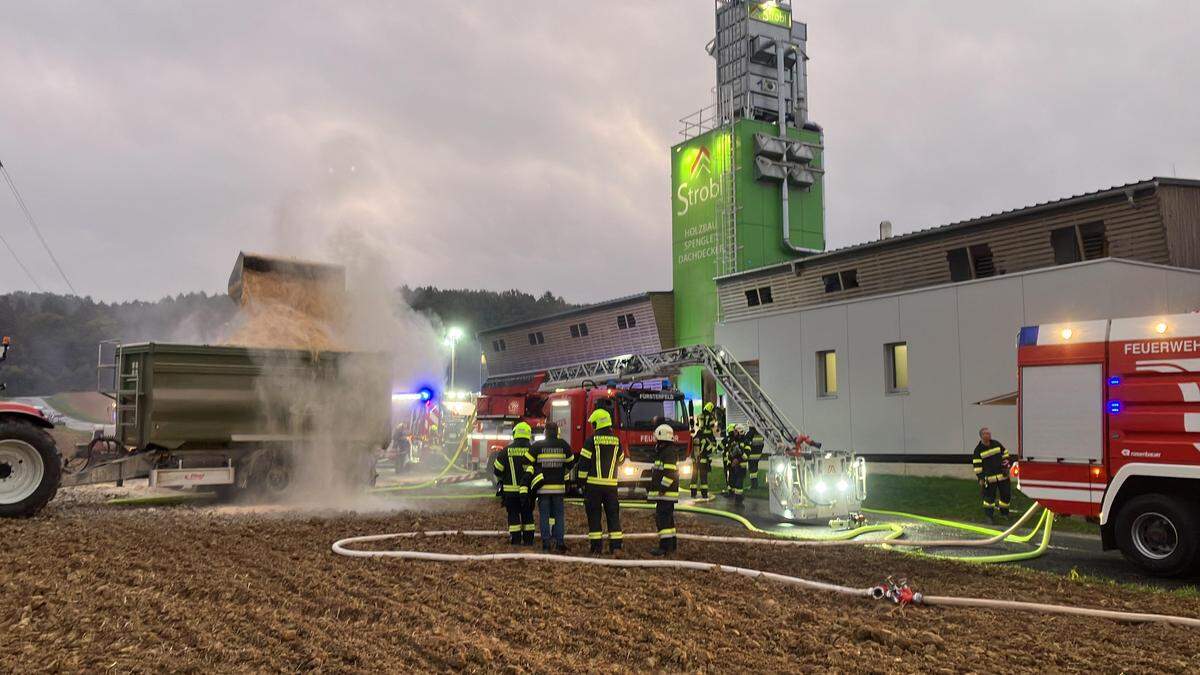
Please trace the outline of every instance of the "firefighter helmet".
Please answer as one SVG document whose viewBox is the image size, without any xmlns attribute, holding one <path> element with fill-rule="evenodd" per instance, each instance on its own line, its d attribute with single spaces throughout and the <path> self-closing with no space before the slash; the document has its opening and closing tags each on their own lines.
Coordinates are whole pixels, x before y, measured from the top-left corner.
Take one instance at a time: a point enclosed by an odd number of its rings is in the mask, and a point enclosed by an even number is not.
<svg viewBox="0 0 1200 675">
<path fill-rule="evenodd" d="M 531 427 L 526 422 L 519 422 L 514 426 L 512 434 L 514 439 L 524 439 L 528 440 L 531 439 L 532 433 Z"/>
<path fill-rule="evenodd" d="M 714 408 L 714 404 L 712 402 L 708 402 L 704 404 L 703 410 L 706 412 L 713 412 Z"/>
<path fill-rule="evenodd" d="M 596 429 L 600 429 L 610 427 L 612 424 L 611 414 L 606 410 L 602 408 L 596 408 L 587 421 Z"/>
<path fill-rule="evenodd" d="M 654 436 L 657 441 L 672 442 L 675 440 L 675 434 L 673 428 L 667 424 L 661 424 L 654 430 Z"/>
</svg>

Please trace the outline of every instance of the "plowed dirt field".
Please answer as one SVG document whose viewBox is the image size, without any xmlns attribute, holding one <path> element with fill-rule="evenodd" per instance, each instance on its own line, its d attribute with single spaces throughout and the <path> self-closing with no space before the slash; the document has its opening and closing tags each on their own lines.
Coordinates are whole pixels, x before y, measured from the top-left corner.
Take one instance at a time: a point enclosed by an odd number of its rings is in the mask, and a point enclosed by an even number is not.
<svg viewBox="0 0 1200 675">
<path fill-rule="evenodd" d="M 1200 631 L 1179 627 L 967 609 L 908 607 L 799 589 L 717 572 L 621 570 L 538 562 L 446 563 L 344 558 L 330 552 L 331 542 L 351 535 L 433 529 L 504 529 L 503 512 L 491 501 L 423 502 L 388 512 L 295 512 L 224 507 L 120 508 L 102 505 L 103 492 L 65 493 L 34 520 L 0 522 L 0 672 L 60 671 L 207 672 L 278 670 L 540 672 L 552 671 L 871 672 L 1196 672 L 1200 667 Z M 928 594 L 1020 599 L 1200 617 L 1200 599 L 1073 581 L 1038 572 L 933 561 L 874 549 L 809 549 L 684 542 L 679 557 L 761 569 L 853 586 L 870 586 L 891 574 L 907 577 Z M 452 552 L 511 551 L 505 542 L 451 537 L 406 542 L 415 549 Z M 680 515 L 680 531 L 745 536 L 746 531 Z M 625 532 L 652 531 L 652 517 L 644 512 L 626 511 Z M 651 540 L 628 543 L 628 557 L 648 557 Z M 569 531 L 581 532 L 582 510 L 568 506 Z"/>
</svg>

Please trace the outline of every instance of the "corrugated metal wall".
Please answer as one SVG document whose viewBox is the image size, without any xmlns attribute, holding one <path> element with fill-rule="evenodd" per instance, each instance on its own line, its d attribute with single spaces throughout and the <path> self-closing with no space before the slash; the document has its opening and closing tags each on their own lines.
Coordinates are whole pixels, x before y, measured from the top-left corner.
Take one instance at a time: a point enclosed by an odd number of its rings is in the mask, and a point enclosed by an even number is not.
<svg viewBox="0 0 1200 675">
<path fill-rule="evenodd" d="M 725 322 L 780 311 L 952 282 L 946 256 L 947 250 L 985 243 L 991 248 L 997 273 L 1014 273 L 1056 265 L 1049 234 L 1055 228 L 1104 221 L 1109 256 L 1159 264 L 1171 264 L 1162 216 L 1154 191 L 1144 191 L 1131 204 L 1122 197 L 1066 207 L 1045 213 L 1002 219 L 980 226 L 966 227 L 909 241 L 896 241 L 895 245 L 872 247 L 796 265 L 799 276 L 787 266 L 759 274 L 749 274 L 717 282 Z M 831 293 L 824 292 L 823 275 L 850 269 L 856 270 L 859 286 L 855 289 Z M 770 285 L 774 303 L 749 308 L 745 291 Z"/>
<path fill-rule="evenodd" d="M 479 340 L 487 359 L 487 371 L 489 376 L 532 370 L 627 354 L 659 351 L 669 346 L 662 343 L 660 336 L 670 330 L 659 325 L 659 315 L 673 318 L 673 309 L 662 308 L 655 312 L 655 296 L 668 295 L 655 293 L 629 302 L 599 308 L 541 322 L 524 324 L 510 329 L 479 332 Z M 635 327 L 621 329 L 617 317 L 632 313 L 636 322 Z M 569 328 L 582 323 L 587 324 L 588 336 L 573 337 Z M 529 334 L 542 332 L 544 344 L 530 345 Z M 505 340 L 506 350 L 496 352 L 493 342 L 499 339 Z"/>
<path fill-rule="evenodd" d="M 1200 189 L 1168 185 L 1159 188 L 1159 201 L 1162 218 L 1165 226 L 1172 265 L 1193 268 L 1200 268 Z"/>
</svg>

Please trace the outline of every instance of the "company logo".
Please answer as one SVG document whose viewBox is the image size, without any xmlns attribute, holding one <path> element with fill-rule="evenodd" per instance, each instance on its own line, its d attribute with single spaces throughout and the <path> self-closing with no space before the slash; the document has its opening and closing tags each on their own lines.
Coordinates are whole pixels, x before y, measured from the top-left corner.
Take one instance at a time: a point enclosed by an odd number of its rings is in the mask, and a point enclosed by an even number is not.
<svg viewBox="0 0 1200 675">
<path fill-rule="evenodd" d="M 1127 448 L 1121 450 L 1121 455 L 1124 457 L 1147 458 L 1159 458 L 1163 455 L 1161 452 L 1151 451 L 1132 451 Z"/>
<path fill-rule="evenodd" d="M 701 146 L 698 151 L 696 156 L 692 162 L 690 168 L 690 178 L 694 180 L 701 172 L 707 173 L 711 175 L 711 150 L 706 146 Z"/>
<path fill-rule="evenodd" d="M 681 182 L 675 194 L 680 205 L 676 212 L 676 216 L 685 216 L 692 208 L 698 204 L 707 202 L 719 196 L 721 191 L 720 183 L 712 175 L 712 155 L 708 146 L 700 146 L 689 167 L 689 181 Z M 707 174 L 707 182 L 696 183 L 702 174 Z"/>
</svg>

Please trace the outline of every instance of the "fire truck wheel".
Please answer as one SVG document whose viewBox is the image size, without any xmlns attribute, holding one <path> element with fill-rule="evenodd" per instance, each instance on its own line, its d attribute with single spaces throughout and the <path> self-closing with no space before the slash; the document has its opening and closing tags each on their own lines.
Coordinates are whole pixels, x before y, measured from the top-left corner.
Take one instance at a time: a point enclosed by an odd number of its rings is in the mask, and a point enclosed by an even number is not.
<svg viewBox="0 0 1200 675">
<path fill-rule="evenodd" d="M 51 437 L 42 429 L 22 420 L 0 420 L 0 517 L 28 517 L 34 515 L 53 499 L 59 486 L 63 464 L 60 453 Z"/>
<path fill-rule="evenodd" d="M 1114 532 L 1118 546 L 1128 560 L 1149 573 L 1158 576 L 1180 576 L 1191 572 L 1200 560 L 1200 514 L 1196 505 L 1179 497 L 1160 494 L 1145 494 L 1132 499 L 1122 507 L 1116 517 Z"/>
</svg>

